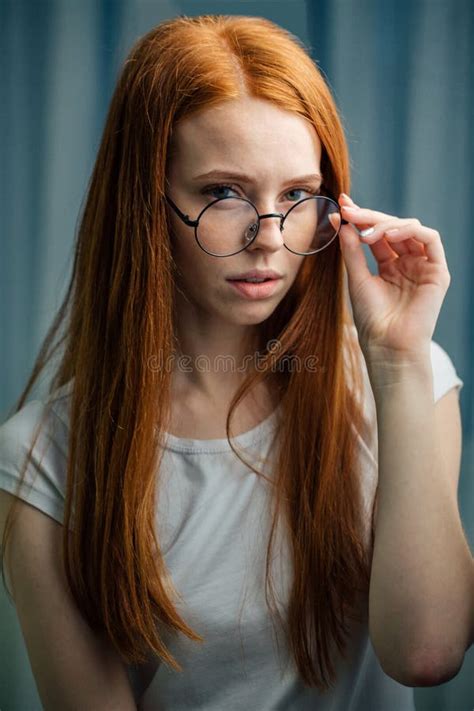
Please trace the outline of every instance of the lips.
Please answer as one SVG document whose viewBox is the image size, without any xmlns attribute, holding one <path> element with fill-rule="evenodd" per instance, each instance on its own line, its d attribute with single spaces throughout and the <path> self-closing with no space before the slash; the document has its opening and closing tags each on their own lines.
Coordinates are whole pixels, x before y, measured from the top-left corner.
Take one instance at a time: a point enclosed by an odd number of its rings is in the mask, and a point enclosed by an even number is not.
<svg viewBox="0 0 474 711">
<path fill-rule="evenodd" d="M 249 281 L 246 280 L 248 279 L 242 278 L 237 278 L 235 279 L 228 279 L 228 281 L 243 281 L 247 283 L 263 283 L 269 281 L 276 281 L 276 278 L 266 278 L 262 280 L 260 279 L 257 281 L 249 280 L 252 279 L 248 277 Z"/>
<path fill-rule="evenodd" d="M 236 280 L 228 280 L 239 295 L 247 299 L 253 300 L 264 299 L 273 295 L 279 289 L 278 282 L 281 279 L 269 279 L 264 282 L 258 283 L 247 282 L 241 279 Z"/>
<path fill-rule="evenodd" d="M 255 270 L 250 270 L 244 273 L 242 273 L 226 278 L 230 281 L 243 281 L 247 279 L 266 279 L 264 280 L 272 279 L 272 280 L 281 278 L 283 276 L 274 270 L 267 269 L 265 270 L 253 269 Z"/>
</svg>

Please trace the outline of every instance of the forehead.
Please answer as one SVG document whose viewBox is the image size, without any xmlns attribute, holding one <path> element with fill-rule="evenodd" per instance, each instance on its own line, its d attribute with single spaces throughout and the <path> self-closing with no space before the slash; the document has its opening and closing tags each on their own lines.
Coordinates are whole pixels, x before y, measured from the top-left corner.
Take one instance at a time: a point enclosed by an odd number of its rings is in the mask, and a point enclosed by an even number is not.
<svg viewBox="0 0 474 711">
<path fill-rule="evenodd" d="M 224 163 L 230 168 L 245 171 L 253 170 L 255 174 L 294 174 L 319 170 L 321 155 L 321 144 L 313 126 L 298 114 L 282 109 L 268 101 L 251 97 L 244 97 L 223 103 L 195 114 L 178 123 L 173 130 L 171 169 L 185 176 L 199 171 L 204 172 Z"/>
</svg>

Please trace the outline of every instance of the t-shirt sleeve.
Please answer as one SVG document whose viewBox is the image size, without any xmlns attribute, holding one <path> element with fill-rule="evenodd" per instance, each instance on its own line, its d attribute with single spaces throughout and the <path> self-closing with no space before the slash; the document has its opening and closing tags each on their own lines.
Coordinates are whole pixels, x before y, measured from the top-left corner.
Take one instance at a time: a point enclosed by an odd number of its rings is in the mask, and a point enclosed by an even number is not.
<svg viewBox="0 0 474 711">
<path fill-rule="evenodd" d="M 431 358 L 433 378 L 433 390 L 435 402 L 445 395 L 453 387 L 458 388 L 458 392 L 462 389 L 464 382 L 459 376 L 451 359 L 447 352 L 436 342 L 431 340 Z"/>
<path fill-rule="evenodd" d="M 45 414 L 45 403 L 33 399 L 0 426 L 0 488 L 16 496 L 50 516 L 59 523 L 63 523 L 67 458 L 66 449 L 67 428 L 50 407 Z M 25 459 L 43 413 L 45 418 L 36 441 L 19 492 L 16 486 L 24 469 Z"/>
</svg>

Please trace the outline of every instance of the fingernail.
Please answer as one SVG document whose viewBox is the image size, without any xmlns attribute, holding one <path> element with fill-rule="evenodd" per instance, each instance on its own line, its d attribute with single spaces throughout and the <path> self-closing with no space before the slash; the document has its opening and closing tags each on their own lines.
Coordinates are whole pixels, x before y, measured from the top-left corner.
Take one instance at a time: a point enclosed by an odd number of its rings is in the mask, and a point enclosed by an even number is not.
<svg viewBox="0 0 474 711">
<path fill-rule="evenodd" d="M 341 193 L 341 197 L 342 197 L 348 200 L 352 203 L 353 203 L 352 199 L 347 194 L 343 193 Z"/>
<path fill-rule="evenodd" d="M 361 230 L 359 233 L 361 237 L 366 237 L 374 233 L 374 231 L 375 231 L 373 227 L 371 227 L 364 230 Z"/>
</svg>

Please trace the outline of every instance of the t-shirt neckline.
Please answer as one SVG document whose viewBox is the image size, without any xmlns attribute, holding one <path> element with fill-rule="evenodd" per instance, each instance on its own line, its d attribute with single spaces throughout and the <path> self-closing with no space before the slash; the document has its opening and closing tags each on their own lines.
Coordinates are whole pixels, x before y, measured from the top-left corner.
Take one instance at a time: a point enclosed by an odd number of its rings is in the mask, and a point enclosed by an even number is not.
<svg viewBox="0 0 474 711">
<path fill-rule="evenodd" d="M 232 452 L 232 449 L 227 438 L 199 439 L 179 437 L 168 432 L 164 432 L 164 438 L 163 448 L 181 452 L 209 453 L 226 452 Z M 261 439 L 269 434 L 275 427 L 277 423 L 277 417 L 282 405 L 278 405 L 268 417 L 251 429 L 232 438 L 232 442 L 239 446 L 245 447 Z"/>
</svg>

